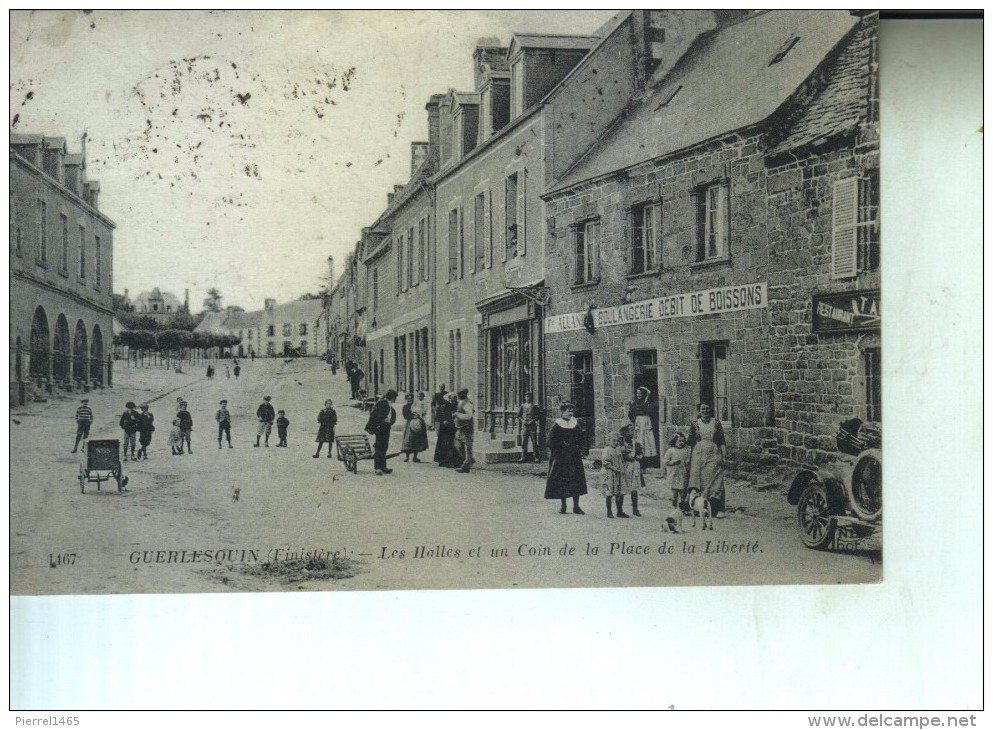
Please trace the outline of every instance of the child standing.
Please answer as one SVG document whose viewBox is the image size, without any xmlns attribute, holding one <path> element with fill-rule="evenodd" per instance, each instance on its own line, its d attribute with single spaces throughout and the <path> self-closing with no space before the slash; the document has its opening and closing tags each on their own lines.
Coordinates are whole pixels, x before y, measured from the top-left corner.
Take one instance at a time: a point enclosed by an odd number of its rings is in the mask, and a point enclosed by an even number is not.
<svg viewBox="0 0 993 730">
<path fill-rule="evenodd" d="M 690 456 L 690 451 L 686 444 L 686 439 L 683 433 L 678 432 L 669 440 L 669 447 L 665 453 L 662 462 L 664 473 L 664 482 L 670 490 L 672 507 L 678 508 L 685 500 L 685 490 L 688 464 Z"/>
<path fill-rule="evenodd" d="M 168 445 L 170 446 L 172 455 L 179 455 L 183 453 L 181 449 L 183 442 L 183 436 L 180 427 L 180 423 L 178 419 L 174 419 L 172 422 L 172 428 L 168 440 Z"/>
<path fill-rule="evenodd" d="M 287 447 L 287 433 L 290 422 L 285 416 L 285 411 L 279 409 L 276 421 L 278 440 L 277 447 Z"/>
<path fill-rule="evenodd" d="M 607 518 L 615 518 L 612 509 L 612 501 L 616 501 L 618 517 L 628 517 L 623 511 L 623 468 L 620 447 L 620 437 L 614 434 L 609 440 L 602 456 L 602 464 L 604 472 L 602 476 L 601 491 L 605 499 Z"/>
<path fill-rule="evenodd" d="M 622 460 L 622 480 L 624 492 L 631 494 L 632 516 L 641 517 L 638 507 L 638 491 L 641 485 L 641 461 L 644 455 L 644 451 L 641 443 L 634 439 L 634 424 L 627 424 L 621 428 L 621 442 L 620 449 Z M 622 511 L 623 495 L 621 495 L 618 505 L 619 517 L 628 517 Z"/>
</svg>

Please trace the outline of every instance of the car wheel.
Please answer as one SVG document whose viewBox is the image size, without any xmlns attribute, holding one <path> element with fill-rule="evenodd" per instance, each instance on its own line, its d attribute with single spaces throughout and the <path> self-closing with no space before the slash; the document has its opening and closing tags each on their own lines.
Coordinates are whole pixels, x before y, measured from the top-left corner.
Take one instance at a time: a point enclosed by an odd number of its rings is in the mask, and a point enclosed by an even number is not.
<svg viewBox="0 0 993 730">
<path fill-rule="evenodd" d="M 826 489 L 820 481 L 813 479 L 802 491 L 799 500 L 797 510 L 801 538 L 805 546 L 814 549 L 823 549 L 829 546 L 834 538 L 836 527 L 832 507 L 832 502 Z"/>
</svg>

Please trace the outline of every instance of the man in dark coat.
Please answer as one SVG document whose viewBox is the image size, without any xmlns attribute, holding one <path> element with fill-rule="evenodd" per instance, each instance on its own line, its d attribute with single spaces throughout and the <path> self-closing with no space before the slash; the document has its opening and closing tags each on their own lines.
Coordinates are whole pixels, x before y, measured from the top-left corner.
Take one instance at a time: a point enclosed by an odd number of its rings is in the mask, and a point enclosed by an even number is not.
<svg viewBox="0 0 993 730">
<path fill-rule="evenodd" d="M 259 423 L 256 442 L 254 446 L 259 448 L 261 436 L 265 434 L 265 447 L 269 446 L 269 440 L 273 423 L 276 417 L 275 408 L 270 404 L 271 396 L 266 395 L 257 410 L 257 416 Z"/>
<path fill-rule="evenodd" d="M 360 395 L 361 382 L 365 374 L 356 364 L 349 375 L 349 380 L 351 387 L 351 398 L 354 400 L 358 399 Z"/>
<path fill-rule="evenodd" d="M 390 431 L 396 420 L 396 414 L 393 404 L 396 400 L 398 395 L 397 390 L 389 389 L 382 398 L 376 403 L 371 412 L 366 428 L 367 433 L 374 435 L 374 463 L 377 476 L 392 473 L 386 464 L 386 457 L 390 436 Z"/>
<path fill-rule="evenodd" d="M 128 461 L 128 452 L 130 448 L 131 460 L 135 459 L 136 434 L 138 430 L 137 407 L 134 402 L 130 401 L 126 403 L 125 410 L 120 419 L 120 426 L 124 433 L 124 438 L 122 452 L 124 461 Z"/>
</svg>

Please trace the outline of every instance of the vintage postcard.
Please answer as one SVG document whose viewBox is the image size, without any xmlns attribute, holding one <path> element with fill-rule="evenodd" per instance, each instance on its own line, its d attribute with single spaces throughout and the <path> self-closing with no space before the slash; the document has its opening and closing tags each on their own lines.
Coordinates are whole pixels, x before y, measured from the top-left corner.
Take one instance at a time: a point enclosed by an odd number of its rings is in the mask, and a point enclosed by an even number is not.
<svg viewBox="0 0 993 730">
<path fill-rule="evenodd" d="M 10 16 L 10 588 L 13 595 L 870 583 L 882 580 L 882 341 L 877 11 L 551 11 L 13 11 Z"/>
</svg>

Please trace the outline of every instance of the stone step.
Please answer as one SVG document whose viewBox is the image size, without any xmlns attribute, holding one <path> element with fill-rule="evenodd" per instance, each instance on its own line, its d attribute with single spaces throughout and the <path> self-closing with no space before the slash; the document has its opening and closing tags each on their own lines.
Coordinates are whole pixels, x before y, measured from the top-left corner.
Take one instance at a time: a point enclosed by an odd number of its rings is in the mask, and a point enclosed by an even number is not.
<svg viewBox="0 0 993 730">
<path fill-rule="evenodd" d="M 521 457 L 521 453 L 520 449 L 513 449 L 515 450 L 476 451 L 475 455 L 478 461 L 485 464 L 510 463 L 519 461 Z"/>
</svg>

